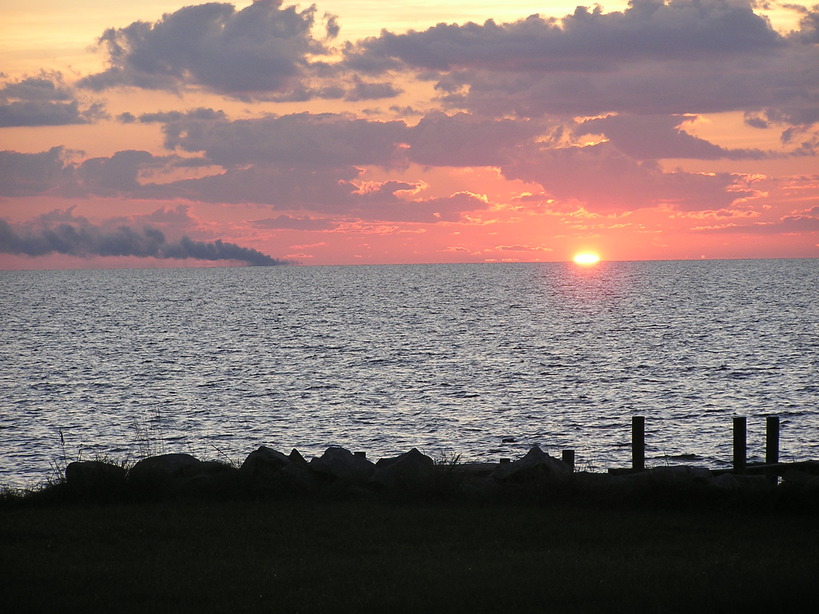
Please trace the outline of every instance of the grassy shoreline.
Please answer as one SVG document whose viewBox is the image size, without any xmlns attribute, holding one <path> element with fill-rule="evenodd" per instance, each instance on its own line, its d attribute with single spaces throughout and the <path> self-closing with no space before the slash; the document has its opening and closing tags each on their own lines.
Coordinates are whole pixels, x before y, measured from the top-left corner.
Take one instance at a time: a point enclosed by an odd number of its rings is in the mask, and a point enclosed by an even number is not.
<svg viewBox="0 0 819 614">
<path fill-rule="evenodd" d="M 771 510 L 735 507 L 670 509 L 613 506 L 607 509 L 575 503 L 428 501 L 404 502 L 364 499 L 327 500 L 295 499 L 273 500 L 184 500 L 135 503 L 5 503 L 0 506 L 0 557 L 7 587 L 0 598 L 3 611 L 27 612 L 80 610 L 133 612 L 320 611 L 462 612 L 503 612 L 525 608 L 539 611 L 612 612 L 630 610 L 657 612 L 795 611 L 814 594 L 819 542 L 816 513 L 808 510 Z"/>
</svg>

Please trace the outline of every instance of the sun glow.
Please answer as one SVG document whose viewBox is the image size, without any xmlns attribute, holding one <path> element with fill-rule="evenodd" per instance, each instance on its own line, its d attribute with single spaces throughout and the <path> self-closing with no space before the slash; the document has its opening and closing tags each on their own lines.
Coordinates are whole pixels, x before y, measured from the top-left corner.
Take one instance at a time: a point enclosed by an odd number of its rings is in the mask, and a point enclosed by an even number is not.
<svg viewBox="0 0 819 614">
<path fill-rule="evenodd" d="M 598 254 L 590 252 L 582 252 L 577 254 L 573 258 L 573 260 L 576 264 L 588 266 L 589 265 L 593 265 L 599 262 L 600 258 Z"/>
</svg>

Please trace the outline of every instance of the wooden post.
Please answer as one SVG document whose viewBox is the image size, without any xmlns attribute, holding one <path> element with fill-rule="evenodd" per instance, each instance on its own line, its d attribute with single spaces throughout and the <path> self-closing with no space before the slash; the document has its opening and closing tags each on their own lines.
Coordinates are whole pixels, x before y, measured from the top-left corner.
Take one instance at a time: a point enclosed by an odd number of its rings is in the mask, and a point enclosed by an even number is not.
<svg viewBox="0 0 819 614">
<path fill-rule="evenodd" d="M 765 464 L 775 464 L 779 462 L 779 416 L 768 416 L 766 419 L 766 445 Z"/>
<path fill-rule="evenodd" d="M 766 436 L 765 463 L 768 465 L 776 465 L 779 461 L 779 416 L 768 416 L 766 419 Z M 770 467 L 767 471 L 767 476 L 769 481 L 772 486 L 777 486 L 779 482 L 778 477 L 778 470 L 774 467 Z"/>
<path fill-rule="evenodd" d="M 643 471 L 645 468 L 645 418 L 642 416 L 632 416 L 632 471 Z"/>
<path fill-rule="evenodd" d="M 746 442 L 746 430 L 747 422 L 746 417 L 735 417 L 733 420 L 733 466 L 735 474 L 745 472 L 747 451 Z"/>
<path fill-rule="evenodd" d="M 356 451 L 355 453 L 354 451 L 354 456 L 362 458 L 366 458 L 366 452 L 364 451 Z"/>
<path fill-rule="evenodd" d="M 567 464 L 572 472 L 574 472 L 575 462 L 575 450 L 562 450 L 562 461 Z"/>
</svg>

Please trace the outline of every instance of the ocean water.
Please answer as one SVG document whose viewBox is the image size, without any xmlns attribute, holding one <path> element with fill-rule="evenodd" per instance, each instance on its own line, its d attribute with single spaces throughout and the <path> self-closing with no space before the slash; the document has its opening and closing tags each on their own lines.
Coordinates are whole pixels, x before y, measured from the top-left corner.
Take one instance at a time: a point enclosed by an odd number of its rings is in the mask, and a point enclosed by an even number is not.
<svg viewBox="0 0 819 614">
<path fill-rule="evenodd" d="M 554 455 L 574 448 L 579 468 L 598 471 L 630 465 L 630 421 L 632 415 L 645 415 L 648 466 L 685 463 L 716 467 L 731 462 L 731 417 L 747 415 L 749 458 L 759 461 L 764 453 L 764 415 L 780 415 L 782 460 L 819 459 L 819 260 L 746 260 L 728 261 L 606 262 L 589 268 L 565 263 L 39 271 L 0 272 L 0 484 L 29 487 L 50 476 L 55 466 L 77 458 L 133 459 L 144 453 L 187 451 L 201 458 L 242 459 L 260 444 L 313 457 L 332 444 L 366 452 L 372 460 L 416 448 L 437 459 L 486 460 L 520 456 L 535 444 Z"/>
</svg>

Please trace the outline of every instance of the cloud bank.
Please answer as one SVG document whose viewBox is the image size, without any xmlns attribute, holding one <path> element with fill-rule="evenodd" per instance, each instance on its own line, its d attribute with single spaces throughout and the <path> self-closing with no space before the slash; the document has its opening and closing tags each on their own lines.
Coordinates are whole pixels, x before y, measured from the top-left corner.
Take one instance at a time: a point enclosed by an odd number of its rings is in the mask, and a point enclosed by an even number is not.
<svg viewBox="0 0 819 614">
<path fill-rule="evenodd" d="M 211 242 L 201 242 L 185 237 L 176 242 L 168 242 L 160 230 L 147 226 L 140 229 L 124 226 L 107 229 L 84 222 L 71 224 L 62 222 L 51 227 L 17 229 L 4 220 L 0 220 L 0 253 L 30 256 L 40 256 L 54 253 L 81 257 L 104 256 L 130 256 L 140 258 L 179 259 L 193 259 L 209 261 L 238 261 L 255 266 L 269 266 L 287 264 L 258 251 L 219 240 Z"/>
<path fill-rule="evenodd" d="M 718 112 L 737 109 L 773 107 L 795 116 L 810 107 L 815 112 L 815 96 L 819 74 L 818 52 L 813 44 L 815 12 L 803 18 L 801 30 L 788 36 L 775 32 L 765 18 L 754 13 L 753 3 L 740 0 L 634 0 L 625 11 L 604 13 L 600 5 L 591 10 L 581 6 L 561 20 L 534 15 L 511 23 L 439 24 L 424 31 L 397 34 L 386 31 L 346 48 L 346 66 L 372 75 L 405 69 L 429 72 L 447 105 L 483 113 L 513 113 L 534 118 L 545 113 L 587 115 L 616 112 L 637 114 Z"/>
</svg>

